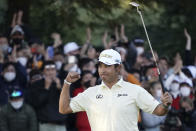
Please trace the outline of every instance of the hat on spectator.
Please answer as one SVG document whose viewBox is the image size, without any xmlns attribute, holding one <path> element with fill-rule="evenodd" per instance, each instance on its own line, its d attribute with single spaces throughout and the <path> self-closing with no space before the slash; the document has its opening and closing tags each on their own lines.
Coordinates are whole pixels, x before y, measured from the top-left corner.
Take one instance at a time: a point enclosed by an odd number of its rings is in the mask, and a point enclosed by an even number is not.
<svg viewBox="0 0 196 131">
<path fill-rule="evenodd" d="M 135 38 L 133 41 L 134 45 L 137 46 L 144 46 L 144 40 L 139 38 Z"/>
<path fill-rule="evenodd" d="M 187 66 L 187 69 L 190 71 L 193 78 L 196 78 L 196 66 Z"/>
<path fill-rule="evenodd" d="M 103 51 L 102 51 L 99 56 L 99 62 L 101 62 L 107 65 L 121 64 L 121 58 L 120 54 L 116 51 L 112 49 L 107 49 Z"/>
<path fill-rule="evenodd" d="M 22 33 L 20 34 L 24 35 L 24 32 L 22 28 L 18 25 L 17 25 L 12 29 L 11 34 L 11 35 L 15 34 L 17 32 Z"/>
<path fill-rule="evenodd" d="M 193 84 L 191 80 L 187 78 L 188 79 L 183 80 L 185 81 L 180 82 L 180 85 L 184 85 L 185 84 L 189 86 L 189 87 L 193 87 Z"/>
<path fill-rule="evenodd" d="M 75 51 L 79 49 L 80 47 L 76 44 L 78 43 L 72 42 L 68 42 L 64 47 L 64 54 L 67 54 L 73 51 Z"/>
</svg>

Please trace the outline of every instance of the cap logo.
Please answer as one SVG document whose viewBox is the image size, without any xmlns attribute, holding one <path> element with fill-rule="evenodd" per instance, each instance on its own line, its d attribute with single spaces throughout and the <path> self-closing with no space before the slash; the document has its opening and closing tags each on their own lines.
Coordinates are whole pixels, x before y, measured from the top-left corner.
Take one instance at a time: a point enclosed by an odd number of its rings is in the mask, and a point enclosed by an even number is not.
<svg viewBox="0 0 196 131">
<path fill-rule="evenodd" d="M 112 58 L 112 56 L 107 54 L 100 54 L 100 57 Z"/>
</svg>

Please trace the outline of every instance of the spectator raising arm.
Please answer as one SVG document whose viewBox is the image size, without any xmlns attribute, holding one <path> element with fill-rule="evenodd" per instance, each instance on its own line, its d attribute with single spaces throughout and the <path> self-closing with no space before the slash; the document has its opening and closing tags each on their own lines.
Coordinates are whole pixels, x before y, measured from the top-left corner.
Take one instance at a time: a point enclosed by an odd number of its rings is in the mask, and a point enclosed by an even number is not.
<svg viewBox="0 0 196 131">
<path fill-rule="evenodd" d="M 126 35 L 125 34 L 125 28 L 123 23 L 121 26 L 121 32 L 120 36 L 122 41 L 125 43 L 129 42 L 128 41 L 128 39 Z"/>
<path fill-rule="evenodd" d="M 82 47 L 81 52 L 80 50 L 80 55 L 83 57 L 87 55 L 85 54 L 91 42 L 91 30 L 88 26 L 87 28 L 86 31 L 86 42 Z"/>
<path fill-rule="evenodd" d="M 74 72 L 69 72 L 67 76 L 64 81 L 64 83 L 60 97 L 59 104 L 59 112 L 63 114 L 65 114 L 72 113 L 72 108 L 71 110 L 69 103 L 70 105 L 70 99 L 69 90 L 70 84 L 78 80 L 79 78 L 80 80 L 80 75 L 78 73 Z"/>
</svg>

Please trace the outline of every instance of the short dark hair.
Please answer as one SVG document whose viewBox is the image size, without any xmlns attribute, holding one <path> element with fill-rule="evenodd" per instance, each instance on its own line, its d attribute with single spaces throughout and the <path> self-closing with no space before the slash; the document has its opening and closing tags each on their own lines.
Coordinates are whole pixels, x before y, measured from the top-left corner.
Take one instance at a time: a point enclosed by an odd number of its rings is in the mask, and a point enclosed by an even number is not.
<svg viewBox="0 0 196 131">
<path fill-rule="evenodd" d="M 168 57 L 166 56 L 162 56 L 159 58 L 159 62 L 161 60 L 165 60 L 168 64 L 169 62 Z"/>
<path fill-rule="evenodd" d="M 44 61 L 43 65 L 41 69 L 43 71 L 45 66 L 48 65 L 55 65 L 54 61 L 50 60 L 46 60 L 48 61 Z"/>
<path fill-rule="evenodd" d="M 4 63 L 2 67 L 2 71 L 4 71 L 9 65 L 13 65 L 16 69 L 16 63 L 12 62 L 8 62 Z"/>
<path fill-rule="evenodd" d="M 31 79 L 34 75 L 38 75 L 42 73 L 41 72 L 39 69 L 35 69 L 31 70 L 29 74 L 30 78 Z"/>
<path fill-rule="evenodd" d="M 90 62 L 93 61 L 92 59 L 88 58 L 82 58 L 81 60 L 80 58 L 79 65 L 80 69 L 81 68 Z"/>
<path fill-rule="evenodd" d="M 93 75 L 91 71 L 85 70 L 86 71 L 82 71 L 81 75 L 81 79 L 84 75 L 88 74 L 92 74 Z"/>
</svg>

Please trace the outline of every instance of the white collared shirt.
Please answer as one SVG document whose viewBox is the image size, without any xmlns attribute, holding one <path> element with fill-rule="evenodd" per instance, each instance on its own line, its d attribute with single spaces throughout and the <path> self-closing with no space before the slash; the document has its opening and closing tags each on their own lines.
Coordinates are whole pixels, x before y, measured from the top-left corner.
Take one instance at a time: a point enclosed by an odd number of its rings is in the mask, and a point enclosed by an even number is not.
<svg viewBox="0 0 196 131">
<path fill-rule="evenodd" d="M 141 87 L 137 85 L 126 82 L 121 79 L 114 85 L 113 85 L 111 89 L 109 88 L 102 82 L 102 83 L 103 84 L 92 87 L 89 88 L 82 93 L 79 94 L 75 97 L 71 99 L 70 106 L 73 112 L 86 111 L 92 131 L 138 131 L 138 127 L 137 125 L 139 108 L 146 112 L 151 113 L 152 113 L 159 103 L 159 102 L 152 97 L 146 90 Z"/>
</svg>

